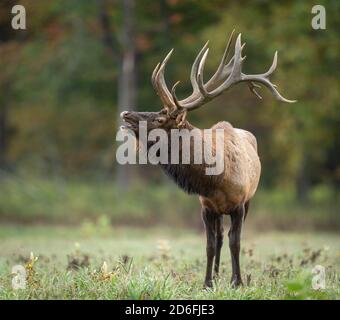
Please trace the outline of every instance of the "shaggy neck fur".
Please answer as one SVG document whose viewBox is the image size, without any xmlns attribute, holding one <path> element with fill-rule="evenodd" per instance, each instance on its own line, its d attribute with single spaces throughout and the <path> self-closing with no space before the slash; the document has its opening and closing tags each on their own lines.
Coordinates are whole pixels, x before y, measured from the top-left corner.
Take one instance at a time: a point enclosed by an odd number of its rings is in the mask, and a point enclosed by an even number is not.
<svg viewBox="0 0 340 320">
<path fill-rule="evenodd" d="M 161 164 L 160 165 L 165 174 L 171 178 L 181 189 L 190 194 L 196 194 L 208 197 L 208 196 L 212 194 L 220 182 L 221 182 L 222 176 L 216 176 L 206 175 L 205 168 L 206 168 L 204 164 Z M 191 130 L 196 128 L 186 121 L 184 124 L 183 129 Z M 169 157 L 171 152 L 171 137 L 169 133 Z M 183 146 L 180 142 L 180 155 L 182 152 L 181 147 Z M 191 155 L 195 154 L 191 149 Z M 192 143 L 190 147 L 192 148 Z"/>
</svg>

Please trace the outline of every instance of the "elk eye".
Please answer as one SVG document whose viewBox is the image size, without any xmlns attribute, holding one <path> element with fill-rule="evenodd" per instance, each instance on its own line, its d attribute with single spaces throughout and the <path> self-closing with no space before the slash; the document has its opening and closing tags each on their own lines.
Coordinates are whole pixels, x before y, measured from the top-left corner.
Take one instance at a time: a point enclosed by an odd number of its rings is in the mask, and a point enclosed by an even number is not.
<svg viewBox="0 0 340 320">
<path fill-rule="evenodd" d="M 158 118 L 157 121 L 159 123 L 163 123 L 164 121 L 164 119 L 162 118 Z"/>
</svg>

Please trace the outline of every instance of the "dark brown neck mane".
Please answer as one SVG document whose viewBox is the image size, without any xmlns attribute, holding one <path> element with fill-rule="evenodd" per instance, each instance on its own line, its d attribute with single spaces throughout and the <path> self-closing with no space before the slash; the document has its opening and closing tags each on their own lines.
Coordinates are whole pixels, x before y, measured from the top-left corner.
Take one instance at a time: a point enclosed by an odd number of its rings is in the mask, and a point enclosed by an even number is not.
<svg viewBox="0 0 340 320">
<path fill-rule="evenodd" d="M 160 164 L 161 168 L 165 173 L 168 176 L 183 190 L 189 194 L 196 194 L 204 196 L 208 196 L 212 194 L 216 188 L 222 178 L 221 176 L 213 176 L 205 174 L 205 168 L 206 168 L 204 164 L 194 164 L 193 161 L 189 164 L 181 164 L 181 160 L 179 164 L 171 164 L 169 160 L 169 164 Z M 186 129 L 190 130 L 197 129 L 186 120 L 181 129 Z M 170 132 L 168 132 L 169 142 L 169 159 L 170 159 L 171 149 L 171 137 Z M 190 145 L 190 153 L 192 159 L 193 157 L 193 144 L 191 140 Z M 179 150 L 180 154 L 179 158 L 181 159 L 182 149 L 182 141 L 180 141 Z"/>
</svg>

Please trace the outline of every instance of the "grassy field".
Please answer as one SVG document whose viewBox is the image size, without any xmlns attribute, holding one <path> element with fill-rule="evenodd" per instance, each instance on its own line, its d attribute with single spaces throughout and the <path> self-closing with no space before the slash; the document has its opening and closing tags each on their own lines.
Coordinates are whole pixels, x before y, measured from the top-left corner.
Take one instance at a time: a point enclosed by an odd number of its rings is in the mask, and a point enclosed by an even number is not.
<svg viewBox="0 0 340 320">
<path fill-rule="evenodd" d="M 0 299 L 7 299 L 340 299 L 340 235 L 321 233 L 263 233 L 245 229 L 242 245 L 241 261 L 244 281 L 248 284 L 238 289 L 233 289 L 229 286 L 230 272 L 230 257 L 227 243 L 223 248 L 222 259 L 222 272 L 213 289 L 205 290 L 202 285 L 205 268 L 205 238 L 203 232 L 182 229 L 148 228 L 113 228 L 103 223 L 95 227 L 89 225 L 71 228 L 61 227 L 26 227 L 4 226 L 0 227 Z M 319 264 L 326 268 L 326 290 L 316 291 L 311 288 L 312 267 Z M 11 285 L 13 277 L 11 273 L 12 267 L 19 264 L 24 265 L 27 271 L 26 289 L 13 290 Z M 30 261 L 30 251 L 38 258 L 33 264 L 32 256 Z"/>
</svg>

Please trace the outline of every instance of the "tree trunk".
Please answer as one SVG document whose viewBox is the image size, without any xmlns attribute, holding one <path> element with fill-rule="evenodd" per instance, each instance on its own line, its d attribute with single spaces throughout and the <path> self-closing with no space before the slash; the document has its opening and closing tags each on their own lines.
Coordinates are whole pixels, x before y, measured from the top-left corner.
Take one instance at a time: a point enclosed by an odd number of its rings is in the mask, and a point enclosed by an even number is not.
<svg viewBox="0 0 340 320">
<path fill-rule="evenodd" d="M 135 36 L 135 18 L 134 14 L 135 4 L 135 0 L 122 0 L 123 12 L 122 41 L 121 59 L 118 83 L 118 120 L 120 121 L 120 113 L 127 110 L 132 111 L 136 109 L 136 98 L 137 92 L 136 79 L 137 81 L 136 72 L 136 59 Z M 132 182 L 134 167 L 127 165 L 119 165 L 118 163 L 116 173 L 116 182 L 121 187 L 126 187 Z"/>
<path fill-rule="evenodd" d="M 110 51 L 112 57 L 119 69 L 118 83 L 117 87 L 118 95 L 118 105 L 117 124 L 121 123 L 120 116 L 120 112 L 128 110 L 132 111 L 136 109 L 137 85 L 136 53 L 135 38 L 135 0 L 121 0 L 121 5 L 123 22 L 120 37 L 120 41 L 119 43 L 117 37 L 113 36 L 110 27 L 108 12 L 107 0 L 98 0 L 99 8 L 99 19 L 103 32 L 103 41 L 105 45 Z M 122 188 L 127 187 L 130 183 L 133 177 L 133 171 L 137 171 L 132 166 L 116 164 L 116 183 Z"/>
<path fill-rule="evenodd" d="M 4 168 L 6 164 L 6 160 L 7 140 L 7 106 L 2 102 L 0 106 L 0 169 Z"/>
<path fill-rule="evenodd" d="M 0 169 L 5 169 L 7 164 L 6 158 L 6 154 L 8 145 L 8 138 L 9 140 L 8 131 L 9 133 L 8 126 L 8 107 L 9 99 L 8 99 L 10 90 L 9 81 L 5 81 L 2 86 L 1 91 L 3 93 L 1 97 L 0 98 Z"/>
</svg>

